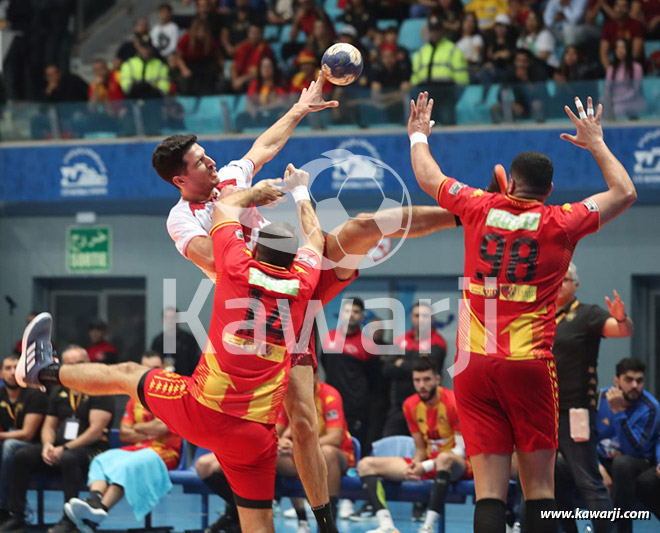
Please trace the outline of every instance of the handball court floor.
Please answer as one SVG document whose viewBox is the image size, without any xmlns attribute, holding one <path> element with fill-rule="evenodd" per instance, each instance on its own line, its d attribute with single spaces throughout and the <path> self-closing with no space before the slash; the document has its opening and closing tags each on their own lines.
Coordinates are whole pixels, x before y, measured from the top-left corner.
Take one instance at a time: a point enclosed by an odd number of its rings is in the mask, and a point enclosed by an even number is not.
<svg viewBox="0 0 660 533">
<path fill-rule="evenodd" d="M 200 499 L 199 495 L 184 495 L 180 486 L 174 486 L 171 492 L 154 508 L 152 526 L 173 526 L 173 532 L 200 531 L 201 522 Z M 475 507 L 471 504 L 447 504 L 446 533 L 467 533 L 472 531 L 472 516 Z M 143 527 L 143 522 L 137 522 L 124 499 L 111 510 L 109 518 L 104 522 L 100 531 L 116 532 Z M 420 525 L 410 521 L 412 503 L 392 502 L 390 506 L 395 522 L 401 533 L 416 533 Z M 58 521 L 62 515 L 63 496 L 61 492 L 47 491 L 45 501 L 45 520 L 49 525 Z M 297 520 L 284 518 L 281 513 L 290 507 L 290 501 L 286 498 L 281 501 L 280 511 L 275 517 L 275 529 L 277 533 L 284 532 L 297 533 Z M 338 524 L 340 533 L 363 533 L 376 527 L 376 521 L 357 522 L 341 519 Z M 660 532 L 660 522 L 653 516 L 650 521 L 637 521 L 634 526 L 634 533 Z M 211 523 L 218 518 L 217 512 L 224 507 L 222 500 L 212 495 L 209 506 Z M 30 490 L 28 502 L 30 509 L 36 510 L 36 493 Z M 31 532 L 46 532 L 46 528 L 32 527 Z M 313 532 L 317 531 L 311 514 L 309 519 Z M 586 522 L 580 522 L 579 532 L 585 531 Z M 81 497 L 86 497 L 86 493 L 81 493 Z"/>
</svg>

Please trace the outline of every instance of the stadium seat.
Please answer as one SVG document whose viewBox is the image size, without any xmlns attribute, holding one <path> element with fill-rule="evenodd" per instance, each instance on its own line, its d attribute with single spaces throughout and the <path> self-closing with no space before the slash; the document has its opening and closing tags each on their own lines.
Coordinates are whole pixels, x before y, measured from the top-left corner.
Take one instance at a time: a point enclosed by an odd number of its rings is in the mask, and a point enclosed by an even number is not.
<svg viewBox="0 0 660 533">
<path fill-rule="evenodd" d="M 642 90 L 647 103 L 647 115 L 658 117 L 660 116 L 660 78 L 649 77 L 642 80 Z"/>
<path fill-rule="evenodd" d="M 426 18 L 417 18 L 415 19 L 408 19 L 403 21 L 399 31 L 398 44 L 404 47 L 410 51 L 417 51 L 424 43 L 421 34 L 422 29 L 426 22 Z"/>
<path fill-rule="evenodd" d="M 377 22 L 377 28 L 383 30 L 384 30 L 392 26 L 398 26 L 398 21 L 395 19 L 379 19 Z"/>
<path fill-rule="evenodd" d="M 483 102 L 483 95 L 484 87 L 480 85 L 471 85 L 465 86 L 461 96 L 456 107 L 457 122 L 459 125 L 470 124 L 482 124 L 491 122 L 490 113 L 490 109 L 497 100 L 497 96 L 499 91 L 499 85 L 495 84 L 487 89 L 486 99 Z"/>
<path fill-rule="evenodd" d="M 280 38 L 281 26 L 277 25 L 267 24 L 264 29 L 264 38 L 270 43 L 279 41 Z"/>
<path fill-rule="evenodd" d="M 644 42 L 644 48 L 645 56 L 647 59 L 654 53 L 660 51 L 660 40 L 650 40 Z"/>
<path fill-rule="evenodd" d="M 184 121 L 187 130 L 199 134 L 211 134 L 227 132 L 229 127 L 227 110 L 233 98 L 230 94 L 220 96 L 207 96 L 198 98 L 194 97 L 181 97 L 177 99 L 182 105 L 184 109 Z"/>
<path fill-rule="evenodd" d="M 280 35 L 279 42 L 284 43 L 289 42 L 289 37 L 292 25 L 290 24 L 282 25 L 282 29 Z M 298 33 L 297 37 L 296 42 L 303 43 L 306 41 L 306 36 L 305 32 L 301 30 Z"/>
<path fill-rule="evenodd" d="M 326 12 L 332 21 L 336 20 L 342 13 L 342 10 L 339 8 L 337 0 L 325 0 L 323 7 Z"/>
</svg>

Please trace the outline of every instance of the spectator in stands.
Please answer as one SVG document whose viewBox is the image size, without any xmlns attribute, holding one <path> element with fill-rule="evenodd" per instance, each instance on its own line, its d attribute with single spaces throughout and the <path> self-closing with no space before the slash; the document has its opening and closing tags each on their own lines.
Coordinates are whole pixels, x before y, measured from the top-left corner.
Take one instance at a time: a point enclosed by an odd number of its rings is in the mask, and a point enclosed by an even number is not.
<svg viewBox="0 0 660 533">
<path fill-rule="evenodd" d="M 342 15 L 340 20 L 356 29 L 359 37 L 365 37 L 376 25 L 376 18 L 373 12 L 369 7 L 365 0 L 350 0 L 347 8 Z"/>
<path fill-rule="evenodd" d="M 121 44 L 116 54 L 114 65 L 114 69 L 119 69 L 122 64 L 138 54 L 138 42 L 143 40 L 144 36 L 149 34 L 149 24 L 146 17 L 139 17 L 134 20 L 133 33 L 131 39 Z"/>
<path fill-rule="evenodd" d="M 559 61 L 555 53 L 555 40 L 552 34 L 548 29 L 544 27 L 543 18 L 535 11 L 530 11 L 526 19 L 524 28 L 517 42 L 517 47 L 528 50 L 539 60 L 547 64 L 549 69 L 554 69 L 559 66 Z"/>
<path fill-rule="evenodd" d="M 433 328 L 432 321 L 431 306 L 424 303 L 416 303 L 411 310 L 410 317 L 412 325 L 411 329 L 403 335 L 393 340 L 398 353 L 387 356 L 383 369 L 383 375 L 391 379 L 390 400 L 390 407 L 383 433 L 384 437 L 396 435 L 408 435 L 408 426 L 402 408 L 404 401 L 415 392 L 412 376 L 414 366 L 420 356 L 430 357 L 434 367 L 441 373 L 443 368 L 447 350 L 446 340 Z"/>
<path fill-rule="evenodd" d="M 386 507 L 383 487 L 379 478 L 394 481 L 434 479 L 425 521 L 419 532 L 428 533 L 435 531 L 438 518 L 443 513 L 450 483 L 472 475 L 465 457 L 465 448 L 459 429 L 454 396 L 453 392 L 440 386 L 441 378 L 431 359 L 419 357 L 412 366 L 412 379 L 416 393 L 407 398 L 403 405 L 403 412 L 415 444 L 414 458 L 394 457 L 364 457 L 358 464 L 358 471 L 366 497 L 376 511 L 378 527 L 373 533 L 396 533 L 396 529 L 389 511 Z"/>
<path fill-rule="evenodd" d="M 53 104 L 65 102 L 83 102 L 87 100 L 88 94 L 88 85 L 78 76 L 68 72 L 63 72 L 56 64 L 51 64 L 46 67 L 45 72 L 46 86 L 43 93 L 42 102 Z"/>
<path fill-rule="evenodd" d="M 349 431 L 361 442 L 363 449 L 367 449 L 369 444 L 366 440 L 368 432 L 368 421 L 365 408 L 369 403 L 370 391 L 377 383 L 380 376 L 376 375 L 379 369 L 379 350 L 372 340 L 362 335 L 362 324 L 364 320 L 364 303 L 360 298 L 343 299 L 339 316 L 339 327 L 329 332 L 322 341 L 323 356 L 322 361 L 326 374 L 326 381 L 338 390 L 342 397 Z"/>
<path fill-rule="evenodd" d="M 631 8 L 631 17 L 641 22 L 644 26 L 646 39 L 651 40 L 656 40 L 660 39 L 660 0 L 633 0 Z"/>
<path fill-rule="evenodd" d="M 223 60 L 218 43 L 212 34 L 208 23 L 201 19 L 195 17 L 190 28 L 180 39 L 176 47 L 177 85 L 181 94 L 198 96 L 214 94 L 217 88 L 219 75 L 223 67 Z"/>
<path fill-rule="evenodd" d="M 178 26 L 172 19 L 172 8 L 170 4 L 164 3 L 158 9 L 159 22 L 151 30 L 151 39 L 153 45 L 161 57 L 168 61 L 171 67 L 174 63 L 169 61 L 175 52 L 179 38 L 180 30 Z"/>
<path fill-rule="evenodd" d="M 410 70 L 405 63 L 397 62 L 397 47 L 391 43 L 384 43 L 380 49 L 380 61 L 374 65 L 371 78 L 371 93 L 374 112 L 387 114 L 387 122 L 400 123 L 404 120 L 405 109 L 403 105 L 407 103 L 410 87 Z"/>
<path fill-rule="evenodd" d="M 212 36 L 216 39 L 218 39 L 224 26 L 222 15 L 218 12 L 216 0 L 197 0 L 196 7 L 195 17 L 207 23 L 211 31 Z M 228 18 L 233 21 L 233 12 L 228 12 Z M 241 2 L 241 6 L 242 8 L 245 2 Z"/>
<path fill-rule="evenodd" d="M 461 19 L 464 13 L 464 8 L 463 3 L 459 0 L 438 0 L 438 6 L 432 12 L 440 19 L 446 35 L 450 40 L 455 41 L 460 37 L 461 29 Z"/>
<path fill-rule="evenodd" d="M 636 61 L 642 62 L 644 55 L 644 27 L 639 21 L 631 18 L 629 14 L 630 10 L 629 0 L 616 0 L 614 5 L 613 18 L 604 24 L 600 43 L 600 61 L 606 71 L 611 62 L 610 56 L 615 46 L 616 41 L 621 38 L 632 42 L 632 58 Z"/>
<path fill-rule="evenodd" d="M 612 503 L 598 473 L 596 418 L 598 388 L 597 377 L 598 354 L 601 337 L 630 337 L 633 332 L 633 323 L 626 313 L 625 305 L 615 291 L 612 303 L 606 297 L 607 309 L 603 309 L 596 305 L 587 305 L 579 302 L 576 295 L 579 284 L 578 272 L 574 263 L 570 263 L 556 300 L 556 314 L 557 328 L 553 351 L 556 359 L 559 397 L 559 450 L 566 464 L 565 472 L 557 468 L 556 495 L 558 509 L 567 511 L 575 508 L 571 495 L 572 487 L 577 487 L 589 510 L 596 511 L 612 510 Z M 583 417 L 589 435 L 575 436 L 576 416 Z M 611 531 L 611 523 L 603 521 L 594 522 L 594 528 L 597 533 Z M 565 529 L 577 531 L 575 521 L 564 521 Z"/>
<path fill-rule="evenodd" d="M 38 441 L 41 426 L 47 411 L 48 397 L 40 390 L 20 388 L 15 379 L 15 372 L 19 356 L 12 353 L 3 359 L 0 371 L 0 377 L 4 383 L 0 390 L 0 525 L 11 517 L 7 509 L 7 503 L 9 488 L 11 484 L 14 457 L 17 451 Z"/>
<path fill-rule="evenodd" d="M 133 99 L 161 98 L 170 92 L 170 76 L 169 69 L 165 63 L 157 57 L 149 36 L 141 36 L 137 43 L 137 55 L 124 62 L 121 66 L 120 75 L 122 89 L 126 97 Z"/>
<path fill-rule="evenodd" d="M 248 32 L 248 38 L 236 48 L 234 59 L 231 65 L 231 77 L 232 89 L 236 92 L 245 92 L 252 81 L 256 79 L 260 62 L 263 57 L 268 56 L 272 57 L 273 53 L 272 49 L 263 37 L 263 29 L 255 25 L 251 25 Z"/>
<path fill-rule="evenodd" d="M 516 47 L 516 39 L 510 26 L 510 20 L 508 15 L 499 14 L 495 18 L 495 22 L 493 31 L 486 34 L 485 47 L 485 62 L 480 74 L 481 81 L 484 85 L 484 92 L 493 83 L 499 82 L 503 80 L 508 70 L 513 65 L 513 59 Z"/>
<path fill-rule="evenodd" d="M 120 441 L 126 445 L 121 448 L 109 450 L 94 457 L 90 465 L 88 475 L 89 495 L 87 499 L 71 498 L 64 506 L 64 513 L 82 532 L 87 525 L 93 532 L 97 530 L 99 524 L 107 518 L 109 510 L 125 496 L 136 519 L 141 520 L 171 488 L 172 484 L 167 471 L 177 467 L 180 459 L 182 440 L 179 436 L 171 433 L 165 424 L 151 414 L 143 405 L 130 398 L 120 425 Z M 141 359 L 141 364 L 150 368 L 163 368 L 163 360 L 158 352 L 146 352 Z"/>
<path fill-rule="evenodd" d="M 333 516 L 337 516 L 338 502 L 342 477 L 348 469 L 355 466 L 355 456 L 352 442 L 345 417 L 342 398 L 339 392 L 329 384 L 320 382 L 317 371 L 315 375 L 315 402 L 317 411 L 319 440 L 326 464 L 328 473 L 327 478 L 330 501 Z M 283 407 L 276 422 L 278 442 L 277 474 L 286 477 L 298 477 L 298 472 L 293 453 L 293 442 L 289 425 L 289 420 Z M 292 499 L 298 518 L 298 531 L 304 530 L 310 531 L 303 499 Z"/>
<path fill-rule="evenodd" d="M 298 0 L 298 6 L 293 21 L 288 41 L 295 42 L 300 31 L 304 32 L 309 39 L 312 36 L 314 24 L 317 19 L 323 20 L 330 26 L 333 37 L 335 37 L 334 29 L 331 20 L 325 11 L 321 8 L 315 5 L 314 0 Z"/>
<path fill-rule="evenodd" d="M 223 515 L 206 529 L 204 533 L 241 533 L 241 529 L 238 516 L 238 512 L 234 497 L 234 494 L 227 480 L 217 459 L 213 453 L 207 453 L 199 457 L 195 464 L 196 471 L 201 480 L 205 483 L 212 492 L 217 495 L 225 501 L 225 510 Z"/>
<path fill-rule="evenodd" d="M 491 115 L 493 122 L 497 124 L 503 121 L 510 122 L 522 119 L 532 118 L 537 122 L 541 122 L 545 119 L 544 114 L 544 103 L 548 96 L 545 85 L 547 74 L 544 68 L 538 68 L 530 51 L 523 49 L 518 49 L 515 54 L 513 67 L 505 75 L 498 97 L 498 102 L 491 107 Z"/>
<path fill-rule="evenodd" d="M 430 95 L 435 101 L 433 112 L 433 117 L 436 122 L 444 125 L 456 123 L 455 105 L 458 98 L 457 91 L 457 86 L 466 84 L 470 81 L 467 69 L 467 63 L 463 54 L 446 36 L 441 21 L 437 16 L 433 15 L 429 19 L 428 25 L 429 31 L 429 42 L 421 47 L 414 55 L 411 79 L 411 84 L 421 91 L 428 90 Z"/>
<path fill-rule="evenodd" d="M 625 358 L 617 363 L 613 387 L 602 389 L 597 417 L 598 451 L 601 463 L 601 473 L 607 485 L 611 479 L 614 507 L 624 510 L 633 509 L 636 489 L 641 492 L 636 485 L 640 475 L 646 472 L 656 464 L 655 458 L 660 408 L 657 400 L 648 392 L 644 390 L 644 381 L 646 366 L 640 359 Z M 616 521 L 617 533 L 633 533 L 632 521 L 621 518 Z"/>
<path fill-rule="evenodd" d="M 507 14 L 508 10 L 508 4 L 507 0 L 472 0 L 466 5 L 465 10 L 470 12 L 474 12 L 477 17 L 479 24 L 479 28 L 482 32 L 492 28 L 495 22 L 495 17 L 499 14 Z"/>
<path fill-rule="evenodd" d="M 118 356 L 117 349 L 106 340 L 107 332 L 107 324 L 103 321 L 99 319 L 95 319 L 89 323 L 89 332 L 90 344 L 87 349 L 90 362 L 116 363 Z"/>
<path fill-rule="evenodd" d="M 270 0 L 267 11 L 267 20 L 268 24 L 281 25 L 290 23 L 293 19 L 294 14 L 295 0 Z"/>
<path fill-rule="evenodd" d="M 250 84 L 247 91 L 246 112 L 240 115 L 237 119 L 239 132 L 246 127 L 267 127 L 280 117 L 286 110 L 288 103 L 288 93 L 281 84 L 281 76 L 274 59 L 270 56 L 264 56 L 260 61 L 257 77 Z"/>
<path fill-rule="evenodd" d="M 236 0 L 236 10 L 226 17 L 225 23 L 221 31 L 221 42 L 227 57 L 233 57 L 236 52 L 236 48 L 248 38 L 251 25 L 263 28 L 264 22 L 264 18 L 261 12 L 250 7 L 250 0 Z M 258 60 L 255 65 L 258 65 Z"/>
<path fill-rule="evenodd" d="M 109 115 L 117 115 L 123 108 L 122 102 L 124 97 L 120 82 L 120 75 L 118 71 L 112 71 L 108 68 L 108 64 L 103 59 L 98 59 L 93 62 L 93 68 L 94 80 L 90 83 L 88 91 L 88 100 L 91 105 L 95 107 L 102 107 L 102 111 Z"/>
<path fill-rule="evenodd" d="M 530 11 L 529 6 L 522 0 L 509 0 L 509 8 L 507 14 L 510 21 L 510 29 L 515 36 L 514 43 L 525 24 L 524 23 Z"/>
<path fill-rule="evenodd" d="M 478 83 L 478 76 L 483 62 L 484 46 L 484 42 L 479 30 L 476 15 L 471 12 L 466 12 L 463 16 L 461 23 L 461 36 L 456 45 L 463 53 L 467 62 L 471 83 Z"/>
<path fill-rule="evenodd" d="M 290 92 L 294 94 L 299 94 L 303 89 L 308 88 L 310 84 L 318 78 L 319 70 L 317 60 L 313 52 L 306 50 L 302 50 L 298 55 L 296 61 L 299 71 L 291 78 Z M 326 80 L 323 87 L 323 93 L 328 94 L 332 92 L 333 86 Z"/>
<path fill-rule="evenodd" d="M 585 15 L 585 23 L 594 26 L 597 24 L 599 15 L 601 11 L 606 22 L 617 17 L 615 17 L 614 5 L 616 0 L 589 0 L 586 14 Z"/>
<path fill-rule="evenodd" d="M 12 516 L 0 526 L 0 531 L 14 532 L 27 531 L 25 517 L 26 497 L 32 474 L 42 472 L 60 475 L 63 481 L 65 502 L 77 496 L 80 488 L 84 482 L 90 460 L 94 456 L 108 448 L 108 437 L 113 415 L 114 405 L 113 398 L 108 396 L 92 397 L 59 386 L 51 388 L 49 395 L 47 415 L 41 431 L 41 444 L 32 444 L 17 451 L 14 457 L 14 467 L 12 471 L 12 483 L 9 490 L 8 509 Z M 80 346 L 69 346 L 61 353 L 61 361 L 63 365 L 89 362 L 87 352 Z M 64 516 L 57 524 L 48 529 L 48 533 L 73 533 L 78 530 L 68 517 Z"/>
<path fill-rule="evenodd" d="M 599 31 L 594 27 L 589 25 L 585 25 L 584 21 L 586 13 L 588 0 L 550 0 L 546 5 L 543 17 L 545 26 L 551 30 L 555 38 L 559 43 L 567 45 L 578 45 L 587 41 L 596 41 L 599 37 Z"/>
<path fill-rule="evenodd" d="M 554 72 L 553 77 L 555 84 L 555 94 L 552 100 L 551 108 L 557 110 L 557 117 L 560 116 L 559 109 L 563 114 L 562 103 L 568 101 L 577 95 L 586 99 L 589 94 L 597 94 L 597 83 L 595 80 L 600 77 L 600 73 L 601 69 L 599 64 L 595 67 L 585 62 L 579 50 L 576 46 L 567 46 L 564 53 L 558 69 Z"/>
<path fill-rule="evenodd" d="M 199 345 L 192 334 L 180 328 L 177 319 L 177 309 L 170 307 L 164 309 L 163 314 L 163 322 L 164 330 L 153 338 L 151 345 L 151 350 L 156 352 L 163 356 L 166 366 L 173 366 L 173 370 L 182 375 L 191 376 L 198 363 L 201 354 L 201 350 Z"/>
<path fill-rule="evenodd" d="M 646 108 L 646 104 L 642 90 L 643 68 L 639 62 L 632 60 L 632 46 L 629 40 L 621 38 L 616 41 L 614 51 L 614 57 L 611 64 L 607 67 L 604 100 L 606 115 L 613 116 L 618 120 L 637 119 Z"/>
<path fill-rule="evenodd" d="M 410 4 L 405 0 L 372 0 L 372 9 L 379 19 L 396 19 L 399 25 L 405 19 L 409 16 L 409 9 Z"/>
<path fill-rule="evenodd" d="M 324 53 L 336 40 L 336 36 L 330 22 L 318 17 L 313 24 L 311 33 L 308 37 L 305 48 L 313 52 L 319 64 Z M 349 27 L 356 33 L 355 28 Z"/>
</svg>

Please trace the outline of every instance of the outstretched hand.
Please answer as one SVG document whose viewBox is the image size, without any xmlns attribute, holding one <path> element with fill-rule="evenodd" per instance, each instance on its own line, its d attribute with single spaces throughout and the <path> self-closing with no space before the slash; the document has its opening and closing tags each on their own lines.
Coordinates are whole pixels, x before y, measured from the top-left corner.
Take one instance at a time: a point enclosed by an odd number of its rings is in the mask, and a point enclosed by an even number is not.
<svg viewBox="0 0 660 533">
<path fill-rule="evenodd" d="M 611 300 L 606 295 L 605 299 L 608 311 L 610 315 L 620 322 L 624 320 L 626 317 L 625 305 L 621 298 L 615 289 L 613 292 L 613 300 Z"/>
<path fill-rule="evenodd" d="M 315 112 L 323 110 L 327 108 L 333 108 L 338 107 L 339 102 L 335 100 L 327 101 L 323 100 L 323 96 L 322 92 L 324 83 L 324 76 L 321 71 L 317 80 L 311 82 L 310 86 L 302 90 L 298 103 L 304 106 L 308 112 Z"/>
<path fill-rule="evenodd" d="M 275 179 L 266 179 L 262 180 L 252 187 L 255 194 L 255 199 L 254 203 L 261 206 L 267 206 L 273 202 L 285 201 L 283 184 L 283 180 L 280 178 Z"/>
<path fill-rule="evenodd" d="M 290 162 L 285 171 L 284 178 L 284 185 L 286 186 L 287 190 L 292 191 L 295 187 L 300 186 L 309 187 L 309 173 L 301 169 L 298 169 Z"/>
<path fill-rule="evenodd" d="M 408 124 L 408 132 L 409 136 L 416 132 L 420 132 L 428 137 L 430 134 L 432 125 L 431 116 L 434 103 L 434 100 L 429 98 L 428 92 L 423 92 L 419 94 L 416 104 L 411 98 L 410 105 L 411 111 Z"/>
<path fill-rule="evenodd" d="M 571 135 L 567 133 L 561 133 L 560 138 L 569 142 L 581 148 L 590 149 L 603 140 L 603 132 L 601 124 L 601 119 L 603 108 L 602 104 L 598 105 L 597 113 L 595 115 L 592 98 L 588 97 L 587 103 L 588 105 L 586 114 L 582 103 L 578 97 L 575 97 L 576 108 L 578 112 L 579 118 L 572 112 L 569 106 L 565 106 L 565 111 L 568 116 L 576 126 L 576 135 Z"/>
</svg>

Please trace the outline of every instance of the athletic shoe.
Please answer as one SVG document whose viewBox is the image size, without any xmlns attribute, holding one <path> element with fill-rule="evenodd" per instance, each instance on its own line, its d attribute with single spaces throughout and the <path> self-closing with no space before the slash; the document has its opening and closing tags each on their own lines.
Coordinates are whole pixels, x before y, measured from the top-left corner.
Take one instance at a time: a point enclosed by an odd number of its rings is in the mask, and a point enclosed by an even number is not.
<svg viewBox="0 0 660 533">
<path fill-rule="evenodd" d="M 47 531 L 47 533 L 78 533 L 79 530 L 82 533 L 87 533 L 92 531 L 96 531 L 96 529 L 90 530 L 77 529 L 76 525 L 65 515 L 58 523 L 50 527 Z"/>
<path fill-rule="evenodd" d="M 239 522 L 238 517 L 225 513 L 217 520 L 212 524 L 205 529 L 203 533 L 241 533 L 240 523 Z"/>
<path fill-rule="evenodd" d="M 297 533 L 311 533 L 311 528 L 309 522 L 305 520 L 299 520 L 298 522 Z"/>
<path fill-rule="evenodd" d="M 297 519 L 298 517 L 296 511 L 294 507 L 291 507 L 283 512 L 282 515 L 284 518 L 291 519 Z M 309 516 L 314 513 L 313 512 L 307 500 L 305 498 L 305 511 L 307 516 Z"/>
<path fill-rule="evenodd" d="M 362 505 L 358 511 L 349 516 L 349 519 L 353 521 L 368 521 L 375 520 L 375 515 L 373 507 L 369 503 L 365 501 Z"/>
<path fill-rule="evenodd" d="M 39 379 L 39 372 L 43 369 L 49 366 L 54 362 L 53 357 L 51 340 L 52 322 L 52 316 L 48 313 L 41 313 L 34 318 L 28 325 L 24 331 L 22 342 L 22 352 L 16 368 L 15 377 L 18 384 L 22 387 L 40 388 L 44 393 L 46 389 Z"/>
<path fill-rule="evenodd" d="M 367 531 L 366 533 L 400 533 L 400 531 L 394 527 L 386 526 L 380 526 L 376 529 Z"/>
<path fill-rule="evenodd" d="M 339 505 L 338 514 L 340 519 L 349 519 L 349 517 L 355 513 L 354 506 L 352 501 L 348 499 L 342 499 Z"/>
<path fill-rule="evenodd" d="M 420 522 L 424 521 L 426 512 L 428 505 L 424 503 L 420 502 L 415 502 L 413 505 L 412 513 L 411 517 L 411 521 L 416 522 Z"/>
<path fill-rule="evenodd" d="M 425 524 L 418 529 L 418 533 L 434 533 L 434 528 Z"/>
<path fill-rule="evenodd" d="M 77 498 L 71 498 L 64 506 L 64 510 L 67 516 L 76 526 L 81 533 L 94 533 L 100 523 L 106 519 L 108 515 L 106 511 L 101 508 L 93 508 L 87 501 Z"/>
</svg>

